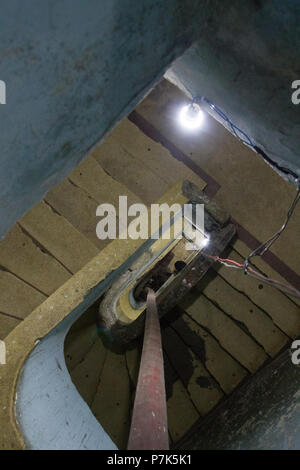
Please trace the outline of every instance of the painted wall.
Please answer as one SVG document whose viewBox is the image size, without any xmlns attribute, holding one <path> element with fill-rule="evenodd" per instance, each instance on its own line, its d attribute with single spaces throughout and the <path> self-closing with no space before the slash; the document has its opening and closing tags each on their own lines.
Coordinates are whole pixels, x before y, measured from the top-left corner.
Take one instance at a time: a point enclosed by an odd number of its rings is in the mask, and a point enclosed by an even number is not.
<svg viewBox="0 0 300 470">
<path fill-rule="evenodd" d="M 112 450 L 117 449 L 115 445 L 92 413 L 89 407 L 77 390 L 73 383 L 65 362 L 64 345 L 65 339 L 72 325 L 92 305 L 133 266 L 155 241 L 154 239 L 148 239 L 137 248 L 117 269 L 113 269 L 103 280 L 92 287 L 90 276 L 80 271 L 71 278 L 65 285 L 69 284 L 70 290 L 74 289 L 74 285 L 80 284 L 83 290 L 79 297 L 77 305 L 53 330 L 36 342 L 35 347 L 29 355 L 22 367 L 17 383 L 17 392 L 15 398 L 15 409 L 17 422 L 27 449 L 50 450 Z M 60 297 L 63 293 L 58 291 L 50 297 L 55 310 L 61 302 Z M 95 268 L 85 267 L 87 272 L 94 272 Z M 85 279 L 85 287 L 82 286 L 81 277 Z M 100 263 L 97 259 L 91 263 Z"/>
<path fill-rule="evenodd" d="M 117 448 L 95 417 L 87 404 L 80 395 L 73 384 L 65 363 L 64 354 L 64 340 L 70 326 L 82 313 L 84 306 L 81 306 L 68 317 L 44 338 L 37 345 L 26 361 L 19 378 L 16 405 L 16 417 L 27 449 L 42 450 L 116 450 Z"/>
<path fill-rule="evenodd" d="M 196 44 L 172 67 L 177 79 L 194 94 L 204 94 L 226 110 L 235 121 L 275 160 L 296 171 L 299 166 L 300 107 L 291 103 L 291 81 L 300 78 L 299 61 L 300 40 L 299 3 L 291 0 L 282 1 L 194 0 L 27 0 L 3 0 L 0 4 L 0 80 L 6 83 L 6 105 L 0 96 L 1 151 L 0 162 L 0 237 L 54 185 L 63 179 L 105 135 L 119 120 L 130 112 L 146 93 L 163 75 L 172 62 L 197 40 Z"/>
<path fill-rule="evenodd" d="M 300 105 L 292 104 L 291 95 L 296 90 L 291 88 L 293 82 L 300 79 L 300 3 L 296 0 L 250 1 L 234 1 L 221 2 L 217 23 L 211 18 L 209 31 L 204 35 L 180 58 L 176 62 L 166 76 L 192 96 L 203 95 L 220 107 L 230 116 L 231 120 L 247 133 L 255 143 L 259 147 L 273 160 L 275 169 L 279 165 L 300 175 Z M 286 176 L 284 172 L 277 169 L 282 176 Z M 296 183 L 295 178 L 291 177 L 291 182 Z"/>
<path fill-rule="evenodd" d="M 0 104 L 1 145 L 0 168 L 0 239 L 8 229 L 54 185 L 63 179 L 97 142 L 123 117 L 128 114 L 163 74 L 172 61 L 186 50 L 193 40 L 202 33 L 209 9 L 213 9 L 214 2 L 190 0 L 76 0 L 6 0 L 0 2 L 0 79 L 6 83 L 6 104 Z"/>
</svg>

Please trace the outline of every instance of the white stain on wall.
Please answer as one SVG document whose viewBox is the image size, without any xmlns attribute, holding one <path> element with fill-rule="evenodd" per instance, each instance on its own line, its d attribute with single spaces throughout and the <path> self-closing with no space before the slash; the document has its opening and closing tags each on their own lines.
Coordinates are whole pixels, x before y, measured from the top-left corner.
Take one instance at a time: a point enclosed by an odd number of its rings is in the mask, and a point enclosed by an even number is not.
<svg viewBox="0 0 300 470">
<path fill-rule="evenodd" d="M 6 83 L 4 81 L 0 80 L 0 104 L 6 104 Z"/>
<path fill-rule="evenodd" d="M 4 341 L 0 340 L 0 365 L 5 365 L 6 363 L 6 346 Z"/>
</svg>

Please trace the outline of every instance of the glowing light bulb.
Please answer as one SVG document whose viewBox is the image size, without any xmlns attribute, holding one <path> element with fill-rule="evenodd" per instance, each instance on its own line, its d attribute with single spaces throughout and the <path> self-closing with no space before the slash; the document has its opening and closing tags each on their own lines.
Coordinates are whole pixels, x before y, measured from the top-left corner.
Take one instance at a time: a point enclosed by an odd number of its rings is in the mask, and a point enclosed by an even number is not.
<svg viewBox="0 0 300 470">
<path fill-rule="evenodd" d="M 194 130 L 200 127 L 202 123 L 204 115 L 199 105 L 193 103 L 188 105 L 187 105 L 182 108 L 179 114 L 179 120 L 182 126 L 187 129 L 190 130 Z"/>
<path fill-rule="evenodd" d="M 202 246 L 207 246 L 209 243 L 209 238 L 208 237 L 204 237 L 202 240 Z"/>
</svg>

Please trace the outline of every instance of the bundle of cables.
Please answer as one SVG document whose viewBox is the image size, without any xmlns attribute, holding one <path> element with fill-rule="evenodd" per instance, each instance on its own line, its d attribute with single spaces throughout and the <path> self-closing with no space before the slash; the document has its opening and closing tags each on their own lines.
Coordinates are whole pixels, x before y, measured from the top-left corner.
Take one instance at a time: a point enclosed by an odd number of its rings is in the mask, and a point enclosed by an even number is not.
<svg viewBox="0 0 300 470">
<path fill-rule="evenodd" d="M 299 187 L 296 196 L 287 214 L 287 216 L 283 224 L 279 230 L 267 240 L 256 248 L 245 260 L 243 264 L 239 263 L 234 260 L 230 259 L 223 259 L 219 257 L 215 256 L 209 256 L 216 261 L 228 267 L 243 270 L 245 274 L 249 275 L 256 278 L 261 281 L 269 285 L 278 289 L 287 294 L 300 298 L 300 290 L 294 287 L 289 284 L 285 284 L 277 280 L 269 278 L 256 270 L 251 266 L 249 264 L 250 259 L 256 256 L 263 256 L 270 248 L 273 244 L 279 237 L 285 229 L 291 217 L 300 198 L 300 189 Z"/>
<path fill-rule="evenodd" d="M 263 282 L 269 285 L 278 289 L 287 294 L 295 297 L 300 298 L 300 290 L 294 287 L 289 284 L 285 284 L 277 280 L 269 278 L 256 270 L 251 266 L 249 266 L 249 261 L 252 257 L 257 256 L 263 256 L 270 248 L 273 244 L 279 237 L 285 229 L 289 221 L 300 198 L 300 187 L 297 192 L 296 196 L 289 210 L 286 218 L 283 224 L 279 230 L 272 236 L 267 240 L 256 248 L 245 260 L 243 264 L 239 263 L 234 260 L 230 259 L 225 259 L 215 256 L 209 256 L 209 257 L 222 264 L 228 267 L 243 270 L 245 274 L 254 277 Z"/>
<path fill-rule="evenodd" d="M 300 291 L 289 284 L 285 284 L 277 280 L 269 278 L 251 267 L 252 266 L 248 266 L 246 274 L 259 280 L 269 285 L 278 289 L 287 294 L 295 297 L 300 298 Z M 208 256 L 216 261 L 230 268 L 234 268 L 242 270 L 244 269 L 244 264 L 239 263 L 234 260 L 228 258 L 224 259 L 216 256 Z"/>
</svg>

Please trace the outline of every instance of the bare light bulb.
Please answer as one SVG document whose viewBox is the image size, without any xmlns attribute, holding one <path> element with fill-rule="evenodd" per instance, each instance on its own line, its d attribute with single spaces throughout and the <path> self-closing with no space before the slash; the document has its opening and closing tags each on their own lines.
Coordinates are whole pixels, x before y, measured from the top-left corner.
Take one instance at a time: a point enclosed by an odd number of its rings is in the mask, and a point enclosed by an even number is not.
<svg viewBox="0 0 300 470">
<path fill-rule="evenodd" d="M 209 243 L 209 238 L 205 236 L 202 240 L 202 246 L 207 246 Z"/>
<path fill-rule="evenodd" d="M 187 129 L 192 130 L 194 130 L 200 127 L 202 123 L 204 117 L 203 112 L 198 104 L 194 103 L 187 105 L 182 108 L 179 114 L 179 120 L 182 126 Z"/>
</svg>

